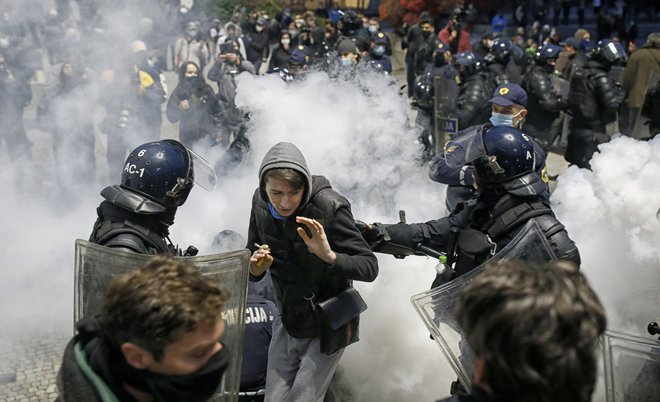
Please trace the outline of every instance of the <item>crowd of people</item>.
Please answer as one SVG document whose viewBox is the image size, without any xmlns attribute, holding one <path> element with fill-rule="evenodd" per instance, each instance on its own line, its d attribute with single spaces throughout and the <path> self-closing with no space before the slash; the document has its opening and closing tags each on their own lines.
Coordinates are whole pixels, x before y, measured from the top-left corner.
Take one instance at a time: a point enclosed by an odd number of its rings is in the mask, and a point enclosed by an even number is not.
<svg viewBox="0 0 660 402">
<path fill-rule="evenodd" d="M 417 114 L 422 162 L 428 164 L 430 179 L 446 184 L 448 216 L 419 223 L 364 223 L 353 217 L 349 200 L 333 189 L 326 177 L 313 175 L 302 152 L 293 143 L 281 142 L 269 149 L 260 165 L 247 236 L 237 248 L 250 249 L 249 289 L 240 401 L 324 401 L 345 347 L 358 341 L 361 300 L 351 283 L 378 279 L 377 252 L 406 257 L 432 249 L 446 257 L 447 272 L 440 272 L 431 286 L 435 288 L 472 271 L 515 240 L 527 223 L 534 222 L 560 262 L 538 266 L 523 262 L 492 264 L 464 293 L 456 316 L 475 358 L 473 389 L 454 387 L 451 401 L 514 399 L 589 401 L 594 390 L 596 342 L 605 327 L 604 309 L 580 272 L 580 252 L 550 205 L 545 157 L 565 144 L 565 160 L 586 169 L 598 145 L 619 134 L 648 140 L 660 130 L 660 33 L 652 33 L 638 49 L 635 27 L 599 9 L 597 33 L 581 28 L 565 39 L 525 2 L 517 2 L 511 27 L 503 14 L 495 13 L 491 27 L 473 44 L 475 7 L 462 4 L 442 16 L 425 12 L 397 38 L 382 29 L 381 20 L 331 5 L 323 19 L 313 12 L 293 13 L 288 9 L 274 15 L 237 8 L 228 21 L 208 20 L 200 6 L 157 2 L 131 8 L 132 30 L 117 31 L 110 11 L 93 1 L 58 1 L 39 18 L 17 18 L 22 8 L 8 3 L 0 27 L 0 124 L 8 153 L 19 171 L 30 163 L 31 146 L 22 117 L 29 102 L 37 102 L 37 125 L 52 135 L 58 189 L 69 196 L 95 187 L 95 130 L 108 135 L 107 162 L 110 173 L 121 172 L 121 182 L 105 187 L 89 241 L 104 246 L 144 255 L 194 256 L 195 250 L 180 251 L 169 239 L 170 226 L 195 184 L 211 190 L 217 174 L 224 174 L 249 151 L 248 114 L 236 104 L 238 74 L 276 74 L 292 86 L 310 71 L 323 70 L 333 79 L 353 79 L 357 72 L 377 75 L 394 84 L 392 54 L 405 51 L 405 91 Z M 229 359 L 222 339 L 226 324 L 219 318 L 228 295 L 178 259 L 160 257 L 112 281 L 101 317 L 78 322 L 76 336 L 67 347 L 58 382 L 61 401 L 90 400 L 150 401 L 208 400 L 217 389 Z M 223 148 L 225 154 L 212 166 L 191 149 Z M 32 85 L 38 70 L 47 70 L 44 96 L 33 100 Z M 162 138 L 163 117 L 178 125 L 178 140 Z M 524 320 L 535 325 L 537 343 L 528 344 L 530 328 L 509 325 Z M 164 73 L 171 70 L 178 76 L 175 86 L 169 86 Z M 436 127 L 440 121 L 456 123 L 449 132 Z M 35 48 L 45 50 L 46 60 L 35 61 Z M 94 109 L 103 109 L 103 119 L 95 121 Z M 525 345 L 531 353 L 513 354 Z M 110 53 L 98 43 L 112 43 Z M 584 20 L 584 1 L 577 13 Z M 533 303 L 542 294 L 545 305 Z M 73 166 L 75 177 L 64 172 Z"/>
<path fill-rule="evenodd" d="M 544 14 L 530 13 L 534 20 L 531 25 L 524 25 L 530 10 L 523 8 L 520 16 L 509 24 L 501 12 L 496 13 L 489 28 L 474 43 L 470 43 L 475 8 L 459 6 L 449 14 L 447 23 L 439 29 L 437 22 L 429 13 L 423 12 L 417 24 L 410 26 L 406 33 L 406 76 L 409 96 L 418 110 L 417 122 L 420 127 L 420 141 L 425 145 L 427 158 L 444 144 L 442 132 L 450 136 L 473 125 L 488 122 L 490 117 L 488 101 L 492 92 L 498 85 L 512 83 L 520 85 L 529 95 L 528 113 L 525 117 L 524 130 L 547 151 L 564 151 L 564 157 L 570 164 L 589 169 L 589 161 L 599 145 L 618 135 L 626 135 L 639 139 L 651 139 L 657 132 L 657 118 L 650 111 L 657 103 L 660 48 L 660 35 L 653 33 L 638 47 L 637 41 L 638 27 L 633 23 L 623 26 L 624 17 L 630 18 L 632 11 L 624 7 L 621 18 L 604 28 L 599 18 L 596 33 L 579 26 L 572 35 L 561 38 L 558 27 L 544 24 Z M 454 131 L 445 132 L 447 119 L 455 119 Z M 605 12 L 606 4 L 598 12 L 599 17 Z"/>
</svg>

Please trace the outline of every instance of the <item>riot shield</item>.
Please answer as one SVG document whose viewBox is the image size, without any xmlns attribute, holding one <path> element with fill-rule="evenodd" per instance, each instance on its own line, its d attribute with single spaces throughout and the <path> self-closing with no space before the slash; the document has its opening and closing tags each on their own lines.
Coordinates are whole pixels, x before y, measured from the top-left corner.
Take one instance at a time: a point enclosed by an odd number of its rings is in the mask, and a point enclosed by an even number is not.
<svg viewBox="0 0 660 402">
<path fill-rule="evenodd" d="M 473 372 L 473 356 L 454 317 L 454 312 L 464 288 L 478 275 L 485 269 L 486 264 L 493 262 L 515 259 L 538 263 L 553 261 L 557 258 L 538 224 L 532 218 L 524 227 L 511 241 L 508 245 L 483 264 L 469 272 L 443 285 L 425 292 L 412 296 L 411 301 L 446 358 L 457 375 L 460 382 L 466 389 L 470 389 Z"/>
<path fill-rule="evenodd" d="M 601 337 L 601 348 L 603 355 L 606 401 L 611 402 L 637 402 L 657 400 L 660 395 L 660 341 L 652 338 L 645 338 L 608 330 Z"/>
<path fill-rule="evenodd" d="M 212 401 L 238 401 L 243 347 L 245 312 L 250 254 L 248 250 L 239 250 L 226 253 L 194 257 L 178 257 L 196 268 L 204 275 L 210 277 L 224 288 L 229 290 L 231 297 L 225 304 L 224 318 L 226 323 L 226 329 L 222 341 L 231 353 L 231 360 L 225 374 L 221 385 Z M 128 271 L 146 262 L 151 256 L 117 250 L 78 239 L 75 244 L 74 323 L 84 317 L 94 315 L 101 312 L 106 287 L 114 276 Z"/>
<path fill-rule="evenodd" d="M 567 100 L 570 87 L 569 81 L 559 77 L 552 75 L 551 74 L 550 79 L 553 87 L 557 94 L 561 95 L 565 99 Z"/>
<path fill-rule="evenodd" d="M 454 138 L 458 132 L 458 121 L 456 117 L 456 105 L 459 89 L 455 80 L 439 76 L 434 77 L 435 125 L 435 133 L 434 133 L 436 148 L 436 152 L 442 152 L 444 145 L 450 138 Z"/>
</svg>

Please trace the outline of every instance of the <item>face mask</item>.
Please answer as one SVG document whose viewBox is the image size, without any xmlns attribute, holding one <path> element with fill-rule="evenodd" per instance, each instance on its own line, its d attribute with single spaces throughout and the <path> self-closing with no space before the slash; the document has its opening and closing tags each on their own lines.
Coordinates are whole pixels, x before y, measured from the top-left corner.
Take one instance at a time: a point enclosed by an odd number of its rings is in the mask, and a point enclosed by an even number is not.
<svg viewBox="0 0 660 402">
<path fill-rule="evenodd" d="M 431 32 L 432 31 L 422 31 L 424 38 L 428 38 L 430 36 Z"/>
<path fill-rule="evenodd" d="M 263 31 L 263 27 L 258 25 L 255 28 L 256 32 L 261 32 Z"/>
<path fill-rule="evenodd" d="M 155 57 L 149 57 L 148 59 L 147 57 L 147 63 L 150 65 L 148 66 L 154 67 L 157 61 L 157 58 Z"/>
<path fill-rule="evenodd" d="M 486 46 L 488 49 L 492 48 L 493 44 L 494 41 L 490 40 L 487 40 L 486 42 Z"/>
<path fill-rule="evenodd" d="M 158 402 L 175 402 L 179 401 L 196 402 L 207 401 L 216 391 L 220 384 L 224 372 L 229 364 L 230 354 L 225 345 L 220 351 L 213 356 L 196 372 L 186 375 L 166 375 L 154 373 L 147 370 L 139 370 L 126 365 L 128 368 L 124 378 L 127 383 L 149 394 Z"/>
<path fill-rule="evenodd" d="M 341 59 L 341 64 L 346 67 L 350 67 L 353 65 L 353 61 L 351 58 L 343 57 Z"/>
<path fill-rule="evenodd" d="M 582 50 L 586 50 L 588 46 L 590 41 L 583 39 L 582 39 L 580 43 L 580 47 Z"/>
<path fill-rule="evenodd" d="M 492 115 L 490 119 L 491 124 L 494 126 L 508 126 L 513 127 L 512 120 L 512 115 L 510 115 L 499 113 L 492 113 Z"/>
<path fill-rule="evenodd" d="M 377 32 L 378 30 L 377 26 L 371 25 L 368 28 L 369 32 L 373 34 Z"/>
<path fill-rule="evenodd" d="M 292 38 L 297 36 L 299 32 L 296 30 L 290 30 L 288 31 L 290 35 Z"/>
<path fill-rule="evenodd" d="M 490 121 L 493 126 L 504 126 L 517 127 L 513 123 L 513 119 L 519 116 L 522 112 L 522 110 L 515 115 L 511 115 L 493 112 Z"/>
<path fill-rule="evenodd" d="M 385 51 L 385 47 L 383 46 L 377 46 L 373 49 L 373 53 L 378 56 L 380 56 L 384 55 Z"/>
<path fill-rule="evenodd" d="M 281 42 L 282 45 L 286 46 L 290 44 L 290 39 L 282 39 Z"/>
</svg>

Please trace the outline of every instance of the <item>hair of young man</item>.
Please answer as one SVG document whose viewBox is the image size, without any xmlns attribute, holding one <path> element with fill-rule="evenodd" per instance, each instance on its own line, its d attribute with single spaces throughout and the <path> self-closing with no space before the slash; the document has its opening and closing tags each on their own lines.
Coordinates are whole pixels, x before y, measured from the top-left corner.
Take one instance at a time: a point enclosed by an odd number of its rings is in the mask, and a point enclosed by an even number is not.
<svg viewBox="0 0 660 402">
<path fill-rule="evenodd" d="M 202 275 L 197 270 L 181 261 L 170 257 L 157 256 L 152 258 L 143 266 L 114 278 L 111 282 L 106 293 L 103 315 L 105 327 L 111 342 L 117 346 L 127 342 L 131 342 L 150 352 L 157 362 L 162 358 L 166 346 L 178 340 L 187 332 L 194 331 L 200 322 L 214 323 L 221 319 L 224 304 L 228 299 L 228 293 Z"/>
<path fill-rule="evenodd" d="M 552 263 L 536 266 L 519 261 L 509 261 L 490 266 L 470 283 L 462 295 L 455 315 L 475 356 L 485 360 L 485 372 L 481 380 L 492 389 L 495 395 L 504 395 L 511 401 L 590 401 L 597 374 L 597 362 L 596 351 L 598 336 L 607 328 L 604 310 L 598 298 L 576 266 L 566 262 Z"/>
<path fill-rule="evenodd" d="M 287 168 L 275 168 L 267 171 L 264 176 L 264 185 L 266 184 L 269 178 L 272 178 L 288 182 L 294 190 L 304 189 L 305 187 L 306 181 L 303 175 L 299 172 L 293 169 Z"/>
</svg>

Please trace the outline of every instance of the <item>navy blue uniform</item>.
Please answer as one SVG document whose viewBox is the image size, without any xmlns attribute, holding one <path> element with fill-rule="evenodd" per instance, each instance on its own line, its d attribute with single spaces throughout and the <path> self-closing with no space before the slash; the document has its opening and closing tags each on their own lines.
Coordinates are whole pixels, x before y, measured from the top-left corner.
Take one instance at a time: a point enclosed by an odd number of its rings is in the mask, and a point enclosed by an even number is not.
<svg viewBox="0 0 660 402">
<path fill-rule="evenodd" d="M 242 400 L 244 396 L 248 397 L 259 394 L 263 395 L 266 383 L 266 376 L 268 361 L 268 351 L 272 334 L 272 322 L 279 314 L 277 307 L 272 301 L 266 299 L 256 292 L 249 292 L 247 302 L 245 322 L 245 334 L 240 391 Z"/>
</svg>

